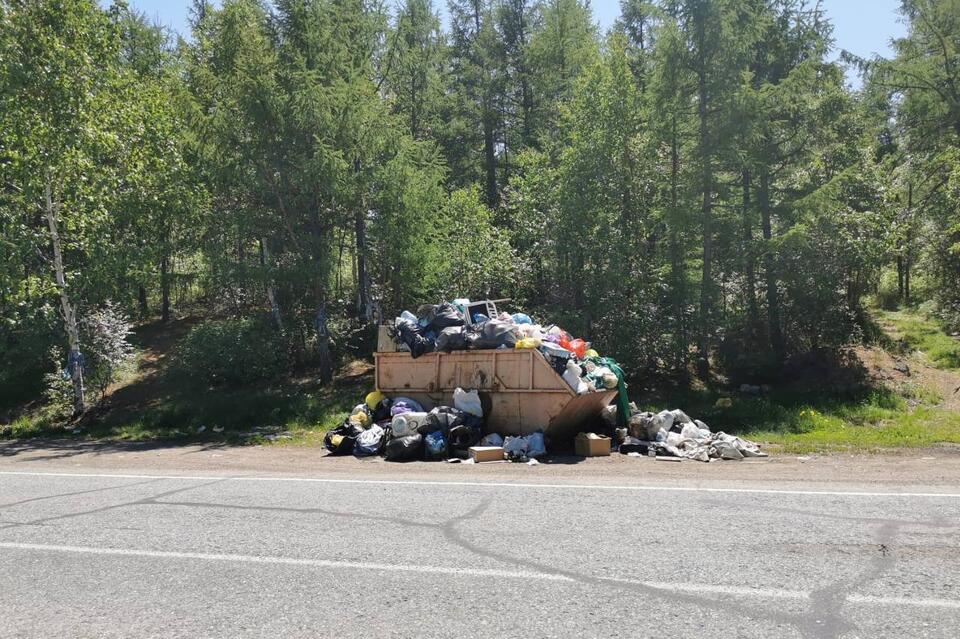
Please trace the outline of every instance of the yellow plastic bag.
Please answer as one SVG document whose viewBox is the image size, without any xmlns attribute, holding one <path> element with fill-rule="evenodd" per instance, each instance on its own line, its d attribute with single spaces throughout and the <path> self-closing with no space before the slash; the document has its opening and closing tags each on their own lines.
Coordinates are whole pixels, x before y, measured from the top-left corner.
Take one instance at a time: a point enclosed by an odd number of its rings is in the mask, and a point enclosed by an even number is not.
<svg viewBox="0 0 960 639">
<path fill-rule="evenodd" d="M 518 340 L 515 344 L 515 349 L 534 349 L 538 348 L 542 344 L 542 340 L 538 338 L 529 337 Z"/>
<path fill-rule="evenodd" d="M 365 402 L 368 407 L 373 411 L 376 407 L 385 397 L 378 389 L 367 394 L 365 398 Z"/>
<path fill-rule="evenodd" d="M 584 356 L 586 358 L 592 358 L 599 357 L 599 356 L 598 352 L 593 349 L 589 349 L 585 351 Z"/>
<path fill-rule="evenodd" d="M 363 412 L 358 412 L 351 415 L 348 420 L 352 424 L 354 424 L 365 428 L 370 422 L 370 417 L 367 413 Z"/>
</svg>

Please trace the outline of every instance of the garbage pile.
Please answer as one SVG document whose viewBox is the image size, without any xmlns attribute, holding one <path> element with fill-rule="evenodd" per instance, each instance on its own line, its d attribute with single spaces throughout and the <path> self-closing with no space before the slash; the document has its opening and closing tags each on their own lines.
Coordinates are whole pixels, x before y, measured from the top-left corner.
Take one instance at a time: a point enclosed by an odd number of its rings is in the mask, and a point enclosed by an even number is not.
<svg viewBox="0 0 960 639">
<path fill-rule="evenodd" d="M 767 457 L 755 443 L 723 432 L 712 432 L 705 422 L 691 418 L 680 409 L 666 410 L 656 413 L 639 411 L 631 404 L 631 415 L 625 428 L 617 428 L 620 452 L 626 454 L 673 457 L 708 462 L 712 459 L 739 460 L 750 457 Z M 616 407 L 610 406 L 605 409 L 604 418 L 611 426 L 615 421 Z"/>
<path fill-rule="evenodd" d="M 627 397 L 623 371 L 613 358 L 602 357 L 583 339 L 574 337 L 558 326 L 535 323 L 530 316 L 522 312 L 511 314 L 498 312 L 494 301 L 471 302 L 467 299 L 457 299 L 451 302 L 419 307 L 419 316 L 405 310 L 394 322 L 392 335 L 396 343 L 409 349 L 412 357 L 417 358 L 429 352 L 445 352 L 486 349 L 535 349 L 540 351 L 547 361 L 577 394 L 618 389 L 618 404 L 622 403 L 626 415 Z"/>
<path fill-rule="evenodd" d="M 403 462 L 414 461 L 466 461 L 473 463 L 480 461 L 527 461 L 546 454 L 544 434 L 540 431 L 525 436 L 504 438 L 496 433 L 483 435 L 483 411 L 478 391 L 457 388 L 453 395 L 454 406 L 438 406 L 427 412 L 415 399 L 403 397 L 388 398 L 378 391 L 370 392 L 362 403 L 357 405 L 343 424 L 328 432 L 324 439 L 324 446 L 333 455 L 353 455 L 359 457 L 383 455 L 387 461 Z"/>
</svg>

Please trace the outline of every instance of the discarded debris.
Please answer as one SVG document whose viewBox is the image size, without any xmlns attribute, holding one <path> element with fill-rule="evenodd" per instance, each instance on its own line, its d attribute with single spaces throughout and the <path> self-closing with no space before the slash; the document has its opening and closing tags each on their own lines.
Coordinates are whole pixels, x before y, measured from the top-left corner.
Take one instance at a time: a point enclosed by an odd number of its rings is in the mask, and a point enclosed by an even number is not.
<svg viewBox="0 0 960 639">
<path fill-rule="evenodd" d="M 680 409 L 655 413 L 635 411 L 628 421 L 627 434 L 620 443 L 620 452 L 627 454 L 633 453 L 648 454 L 652 451 L 657 456 L 692 459 L 705 462 L 715 459 L 740 460 L 749 457 L 767 457 L 755 443 L 722 432 L 712 433 L 705 422 L 692 419 Z"/>
</svg>

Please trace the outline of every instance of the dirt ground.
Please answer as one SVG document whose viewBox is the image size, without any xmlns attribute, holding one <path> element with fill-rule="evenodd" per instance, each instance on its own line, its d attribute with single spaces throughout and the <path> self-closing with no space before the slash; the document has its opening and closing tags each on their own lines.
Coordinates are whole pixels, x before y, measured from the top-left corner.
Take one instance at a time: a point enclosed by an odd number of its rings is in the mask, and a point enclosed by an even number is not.
<svg viewBox="0 0 960 639">
<path fill-rule="evenodd" d="M 520 482 L 525 483 L 582 483 L 594 485 L 641 485 L 722 486 L 745 482 L 778 489 L 822 489 L 839 484 L 870 490 L 895 491 L 901 489 L 937 491 L 954 490 L 960 486 L 960 447 L 940 447 L 900 454 L 781 456 L 735 462 L 673 462 L 619 455 L 600 458 L 553 457 L 536 466 L 503 462 L 473 465 L 419 462 L 406 464 L 388 463 L 379 458 L 330 457 L 323 449 L 278 446 L 172 445 L 153 443 L 85 443 L 46 440 L 0 442 L 0 471 L 215 475 L 306 476 L 351 479 Z"/>
<path fill-rule="evenodd" d="M 904 395 L 909 396 L 911 386 L 921 386 L 933 391 L 941 398 L 939 406 L 946 409 L 960 411 L 960 374 L 956 371 L 938 369 L 929 365 L 919 356 L 914 355 L 902 356 L 895 356 L 878 347 L 858 347 L 853 349 L 874 381 L 890 386 Z"/>
</svg>

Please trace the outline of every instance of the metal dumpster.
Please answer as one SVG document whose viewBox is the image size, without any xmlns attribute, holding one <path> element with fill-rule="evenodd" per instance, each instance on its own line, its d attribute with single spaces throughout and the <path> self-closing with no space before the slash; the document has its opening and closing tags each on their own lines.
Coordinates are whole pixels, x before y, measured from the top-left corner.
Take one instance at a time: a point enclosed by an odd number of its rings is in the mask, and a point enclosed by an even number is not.
<svg viewBox="0 0 960 639">
<path fill-rule="evenodd" d="M 453 405 L 453 391 L 458 388 L 479 390 L 486 417 L 488 431 L 513 435 L 526 434 L 542 428 L 553 440 L 573 436 L 583 424 L 598 416 L 616 395 L 617 390 L 607 390 L 578 396 L 537 350 L 529 349 L 506 350 L 502 349 L 426 354 L 414 360 L 408 352 L 376 352 L 376 388 L 387 395 L 402 395 L 417 400 L 428 410 L 436 406 Z"/>
</svg>

